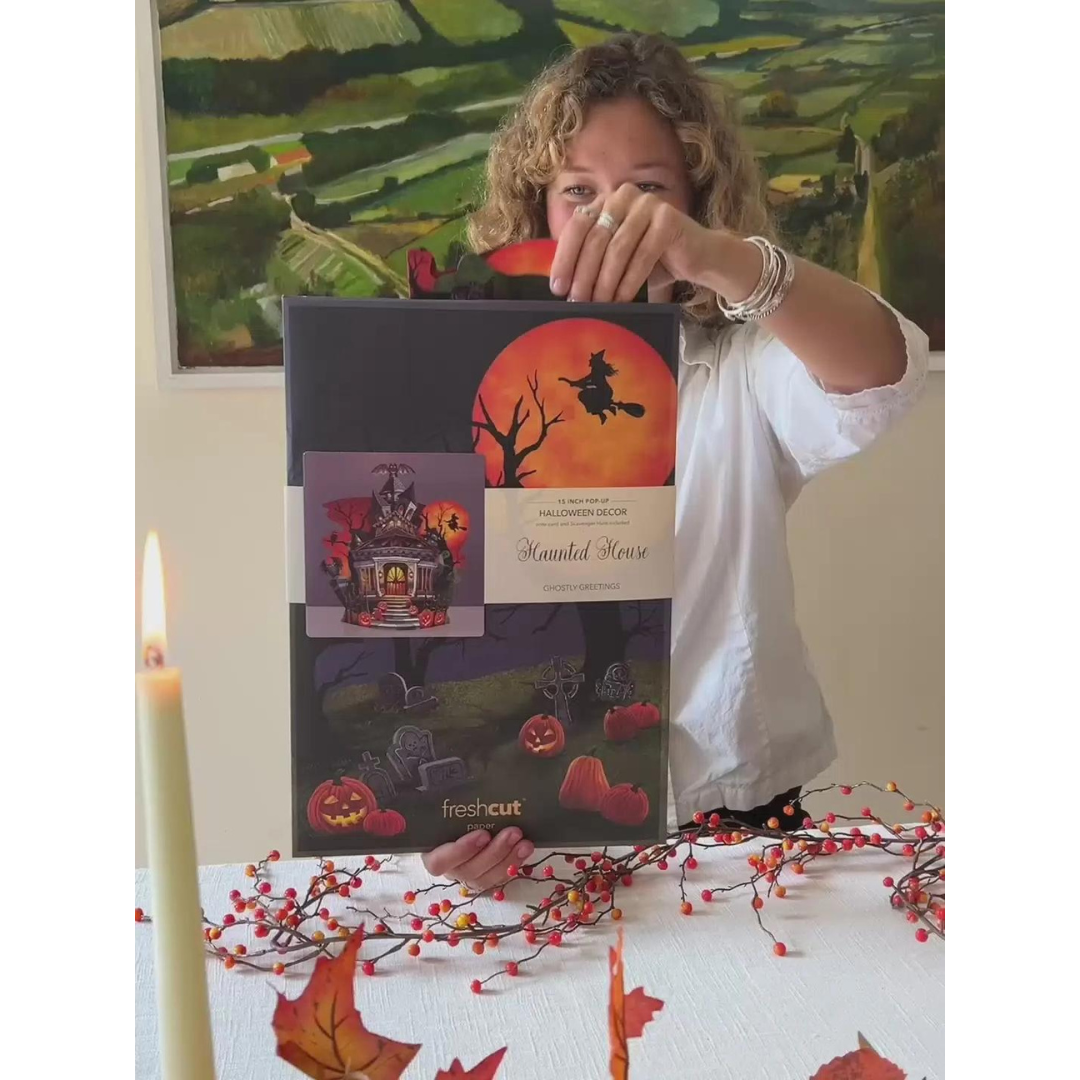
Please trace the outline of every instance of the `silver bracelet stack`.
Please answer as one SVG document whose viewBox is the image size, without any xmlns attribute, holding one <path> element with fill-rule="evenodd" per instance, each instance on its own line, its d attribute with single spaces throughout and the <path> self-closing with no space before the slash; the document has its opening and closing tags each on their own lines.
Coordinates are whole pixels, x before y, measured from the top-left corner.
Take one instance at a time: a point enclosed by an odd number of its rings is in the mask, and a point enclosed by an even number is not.
<svg viewBox="0 0 1080 1080">
<path fill-rule="evenodd" d="M 749 297 L 739 303 L 728 305 L 724 299 L 717 295 L 717 304 L 720 311 L 726 318 L 735 321 L 757 321 L 769 317 L 777 310 L 788 294 L 794 276 L 794 258 L 764 237 L 752 236 L 746 241 L 756 246 L 763 256 L 763 269 L 757 285 Z"/>
</svg>

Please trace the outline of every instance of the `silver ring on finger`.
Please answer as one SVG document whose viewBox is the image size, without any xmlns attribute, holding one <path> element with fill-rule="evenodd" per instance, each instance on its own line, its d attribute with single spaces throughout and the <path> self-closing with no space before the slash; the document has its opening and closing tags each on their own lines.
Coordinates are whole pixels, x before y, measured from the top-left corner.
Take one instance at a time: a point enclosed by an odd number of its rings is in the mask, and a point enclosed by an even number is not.
<svg viewBox="0 0 1080 1080">
<path fill-rule="evenodd" d="M 613 233 L 619 228 L 620 222 L 605 210 L 600 213 L 596 221 L 596 225 L 608 230 Z"/>
</svg>

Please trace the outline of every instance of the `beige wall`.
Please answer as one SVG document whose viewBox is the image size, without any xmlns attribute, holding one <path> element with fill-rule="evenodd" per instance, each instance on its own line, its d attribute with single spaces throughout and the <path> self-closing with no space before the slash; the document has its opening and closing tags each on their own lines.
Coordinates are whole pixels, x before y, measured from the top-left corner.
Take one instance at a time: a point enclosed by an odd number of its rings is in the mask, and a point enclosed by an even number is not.
<svg viewBox="0 0 1080 1080">
<path fill-rule="evenodd" d="M 146 209 L 141 177 L 136 215 L 137 317 L 136 529 L 139 544 L 148 528 L 160 529 L 169 577 L 170 652 L 183 668 L 199 857 L 203 863 L 249 860 L 276 846 L 286 855 L 290 844 L 290 765 L 283 535 L 284 413 L 281 390 L 159 391 L 156 384 Z M 822 477 L 806 492 L 791 514 L 791 542 L 802 624 L 837 726 L 842 755 L 836 778 L 896 779 L 915 796 L 943 801 L 944 625 L 944 375 L 934 375 L 925 399 L 901 426 L 860 458 Z M 136 808 L 136 863 L 146 862 L 140 813 Z"/>
</svg>

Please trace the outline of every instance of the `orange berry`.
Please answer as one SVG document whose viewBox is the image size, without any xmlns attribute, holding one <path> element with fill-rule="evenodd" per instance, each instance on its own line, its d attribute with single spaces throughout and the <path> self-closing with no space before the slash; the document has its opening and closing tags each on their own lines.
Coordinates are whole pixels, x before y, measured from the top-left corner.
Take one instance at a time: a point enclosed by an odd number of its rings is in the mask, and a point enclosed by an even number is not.
<svg viewBox="0 0 1080 1080">
<path fill-rule="evenodd" d="M 325 936 L 322 931 L 317 930 L 311 935 L 313 941 L 320 942 L 324 940 Z"/>
<path fill-rule="evenodd" d="M 416 957 L 420 955 L 420 946 L 414 942 L 407 947 L 407 951 L 410 956 Z"/>
<path fill-rule="evenodd" d="M 612 919 L 617 921 L 621 919 L 623 914 L 620 908 L 613 908 L 610 913 Z"/>
<path fill-rule="evenodd" d="M 911 800 L 907 800 L 903 803 L 905 811 L 910 811 L 915 809 L 914 804 Z"/>
<path fill-rule="evenodd" d="M 235 955 L 240 956 L 245 956 L 247 951 L 246 948 L 243 944 L 239 944 L 234 947 L 233 951 Z"/>
<path fill-rule="evenodd" d="M 761 910 L 764 905 L 764 900 L 759 896 L 755 896 L 752 901 L 752 905 L 755 910 Z"/>
<path fill-rule="evenodd" d="M 285 965 L 279 962 L 274 964 L 273 969 L 274 974 L 279 976 L 283 974 L 285 970 Z"/>
<path fill-rule="evenodd" d="M 413 904 L 416 900 L 416 896 L 415 892 L 409 891 L 404 894 L 404 902 L 408 904 Z"/>
<path fill-rule="evenodd" d="M 256 867 L 252 864 L 247 864 L 244 870 L 245 876 L 249 877 L 254 877 L 256 874 Z"/>
<path fill-rule="evenodd" d="M 680 910 L 683 915 L 690 915 L 693 910 L 692 904 L 688 901 L 683 901 L 680 906 Z"/>
<path fill-rule="evenodd" d="M 884 786 L 886 791 L 891 793 L 897 791 L 897 786 L 895 782 L 891 781 Z"/>
<path fill-rule="evenodd" d="M 135 911 L 135 920 L 137 923 L 143 921 L 144 917 L 144 910 L 136 906 Z"/>
<path fill-rule="evenodd" d="M 350 934 L 349 930 L 343 927 L 342 927 L 337 930 L 337 936 L 340 938 L 348 938 Z"/>
<path fill-rule="evenodd" d="M 803 874 L 805 871 L 803 864 L 796 862 L 791 865 L 791 869 L 794 874 L 799 875 Z"/>
<path fill-rule="evenodd" d="M 484 952 L 484 946 L 483 942 L 479 941 L 474 941 L 472 944 L 472 951 L 477 955 L 482 955 Z"/>
<path fill-rule="evenodd" d="M 787 890 L 785 886 L 779 885 L 774 889 L 774 895 L 779 898 L 783 898 L 786 896 Z"/>
<path fill-rule="evenodd" d="M 783 807 L 783 813 L 787 816 L 793 816 L 795 813 L 795 809 L 793 805 L 788 804 Z"/>
<path fill-rule="evenodd" d="M 226 956 L 223 962 L 224 966 L 227 970 L 232 969 L 235 965 L 235 959 L 231 956 Z"/>
<path fill-rule="evenodd" d="M 332 861 L 326 860 L 323 865 L 323 869 L 324 873 L 331 874 L 335 871 L 335 865 Z"/>
<path fill-rule="evenodd" d="M 210 936 L 209 934 L 211 940 L 218 940 L 222 935 L 221 929 L 215 927 L 210 930 Z"/>
<path fill-rule="evenodd" d="M 786 945 L 782 942 L 776 942 L 773 948 L 774 954 L 779 957 L 783 957 L 786 953 Z"/>
<path fill-rule="evenodd" d="M 440 911 L 444 914 L 452 910 L 452 904 L 449 900 L 445 899 L 440 902 Z"/>
<path fill-rule="evenodd" d="M 774 816 L 769 818 L 766 824 L 768 828 L 774 830 L 779 828 L 780 824 L 779 819 Z"/>
</svg>

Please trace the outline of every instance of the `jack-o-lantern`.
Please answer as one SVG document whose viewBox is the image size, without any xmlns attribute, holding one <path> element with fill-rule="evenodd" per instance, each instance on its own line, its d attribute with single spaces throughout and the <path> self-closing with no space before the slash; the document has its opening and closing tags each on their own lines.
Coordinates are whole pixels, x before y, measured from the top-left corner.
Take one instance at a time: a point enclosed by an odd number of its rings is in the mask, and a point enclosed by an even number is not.
<svg viewBox="0 0 1080 1080">
<path fill-rule="evenodd" d="M 356 832 L 363 828 L 366 817 L 377 808 L 377 800 L 372 790 L 362 781 L 339 774 L 335 779 L 325 781 L 316 788 L 309 800 L 307 808 L 308 823 L 314 831 L 325 834 Z"/>
<path fill-rule="evenodd" d="M 629 741 L 637 735 L 640 729 L 637 714 L 632 711 L 632 707 L 615 706 L 606 712 L 603 723 L 604 736 L 610 741 L 617 742 Z"/>
<path fill-rule="evenodd" d="M 433 625 L 437 626 L 446 624 L 447 616 L 446 611 L 439 609 L 434 614 L 433 621 Z"/>
<path fill-rule="evenodd" d="M 656 705 L 647 701 L 642 701 L 626 707 L 626 712 L 630 714 L 639 730 L 643 730 L 660 725 L 660 711 Z"/>
<path fill-rule="evenodd" d="M 530 718 L 522 727 L 519 736 L 519 744 L 530 755 L 542 758 L 551 758 L 561 753 L 565 747 L 565 731 L 558 719 L 545 713 Z"/>
<path fill-rule="evenodd" d="M 627 783 L 622 783 L 610 788 L 601 800 L 600 813 L 608 821 L 618 825 L 634 826 L 642 824 L 649 816 L 649 801 L 646 792 L 637 786 Z"/>
<path fill-rule="evenodd" d="M 408 613 L 413 616 L 417 614 L 419 610 L 416 604 L 410 603 L 408 607 Z"/>
<path fill-rule="evenodd" d="M 570 763 L 559 793 L 559 803 L 565 809 L 576 810 L 599 811 L 603 796 L 609 791 L 609 785 L 602 762 L 598 758 L 591 756 L 579 756 Z"/>
<path fill-rule="evenodd" d="M 419 613 L 419 622 L 421 627 L 426 629 L 432 627 L 434 620 L 434 613 L 429 609 L 425 609 Z"/>
<path fill-rule="evenodd" d="M 391 837 L 404 832 L 407 826 L 406 819 L 397 811 L 390 809 L 376 810 L 366 816 L 363 823 L 364 830 L 372 835 L 382 837 Z"/>
<path fill-rule="evenodd" d="M 359 622 L 362 627 L 370 627 L 372 624 L 372 616 L 367 612 L 361 612 L 359 616 Z"/>
</svg>

